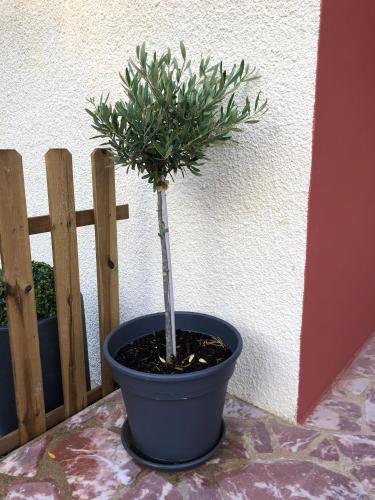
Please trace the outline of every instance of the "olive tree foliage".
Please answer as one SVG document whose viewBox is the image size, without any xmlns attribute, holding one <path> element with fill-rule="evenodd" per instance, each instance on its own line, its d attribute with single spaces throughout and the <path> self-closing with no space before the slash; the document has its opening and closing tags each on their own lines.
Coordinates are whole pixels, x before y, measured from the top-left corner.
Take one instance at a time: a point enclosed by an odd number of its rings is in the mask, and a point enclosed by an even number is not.
<svg viewBox="0 0 375 500">
<path fill-rule="evenodd" d="M 207 149 L 231 139 L 233 134 L 242 130 L 242 125 L 257 123 L 267 109 L 267 100 L 262 100 L 259 92 L 252 103 L 247 96 L 239 103 L 238 90 L 247 88 L 249 83 L 259 78 L 257 71 L 243 60 L 228 71 L 224 69 L 222 62 L 212 63 L 210 57 L 202 57 L 198 68 L 193 71 L 191 61 L 187 59 L 185 45 L 180 41 L 180 57 L 174 57 L 169 49 L 160 55 L 147 53 L 145 43 L 136 47 L 136 58 L 130 60 L 124 72 L 120 74 L 124 97 L 113 104 L 109 103 L 109 95 L 98 100 L 89 99 L 90 107 L 87 111 L 92 116 L 92 126 L 98 133 L 93 137 L 104 139 L 103 145 L 109 147 L 114 156 L 115 164 L 125 166 L 127 171 L 134 170 L 151 184 L 154 191 L 158 191 L 159 234 L 161 241 L 163 260 L 164 294 L 166 308 L 167 362 L 170 362 L 176 351 L 172 348 L 174 311 L 169 302 L 173 297 L 170 263 L 169 241 L 165 194 L 170 179 L 174 181 L 179 172 L 183 177 L 189 172 L 197 176 L 201 175 L 201 167 L 207 157 Z"/>
<path fill-rule="evenodd" d="M 237 90 L 260 76 L 242 60 L 239 65 L 234 65 L 230 71 L 224 70 L 222 62 L 211 64 L 210 57 L 201 59 L 198 71 L 191 70 L 191 61 L 187 60 L 185 47 L 181 41 L 180 45 L 182 62 L 172 56 L 170 48 L 158 58 L 156 52 L 150 57 L 146 51 L 145 44 L 136 48 L 136 60 L 130 60 L 126 69 L 120 76 L 125 96 L 114 104 L 110 104 L 108 96 L 100 99 L 98 103 L 91 99 L 92 109 L 87 110 L 92 117 L 94 128 L 98 133 L 97 137 L 106 139 L 106 143 L 113 151 L 116 163 L 138 172 L 153 185 L 154 191 L 159 186 L 165 185 L 165 180 L 169 178 L 173 180 L 177 173 L 184 175 L 188 171 L 196 175 L 200 174 L 200 167 L 205 156 L 207 148 L 231 139 L 231 133 L 238 131 L 241 123 L 256 123 L 267 108 L 267 99 L 261 102 L 259 92 L 252 107 L 248 96 L 241 107 L 235 99 Z"/>
</svg>

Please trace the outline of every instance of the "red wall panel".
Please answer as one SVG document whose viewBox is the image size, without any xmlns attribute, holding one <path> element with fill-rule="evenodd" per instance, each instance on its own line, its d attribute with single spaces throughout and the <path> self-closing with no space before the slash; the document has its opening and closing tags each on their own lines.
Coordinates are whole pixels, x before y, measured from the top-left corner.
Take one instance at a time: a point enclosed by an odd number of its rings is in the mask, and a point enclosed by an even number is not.
<svg viewBox="0 0 375 500">
<path fill-rule="evenodd" d="M 306 269 L 301 341 L 301 355 L 298 410 L 298 421 L 303 420 L 336 376 L 351 359 L 375 328 L 375 0 L 322 0 L 318 58 L 311 180 L 309 200 Z"/>
</svg>

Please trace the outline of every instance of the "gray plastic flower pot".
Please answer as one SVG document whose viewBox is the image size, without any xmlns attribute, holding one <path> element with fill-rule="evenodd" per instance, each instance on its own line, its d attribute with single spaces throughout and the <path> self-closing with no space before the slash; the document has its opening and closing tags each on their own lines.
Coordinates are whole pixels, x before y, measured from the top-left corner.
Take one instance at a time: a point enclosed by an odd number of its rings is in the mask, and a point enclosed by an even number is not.
<svg viewBox="0 0 375 500">
<path fill-rule="evenodd" d="M 46 412 L 48 412 L 63 404 L 63 397 L 61 373 L 60 356 L 57 321 L 57 317 L 51 317 L 38 321 L 38 330 L 43 382 L 45 406 Z M 7 327 L 0 327 L 0 432 L 0 436 L 4 435 L 16 429 L 18 424 L 15 399 L 9 336 L 9 331 Z M 85 360 L 85 365 L 87 384 L 87 389 L 90 390 L 90 381 L 84 307 L 83 298 L 81 297 Z"/>
<path fill-rule="evenodd" d="M 104 344 L 104 355 L 112 370 L 114 378 L 121 388 L 127 412 L 127 420 L 124 425 L 122 438 L 125 447 L 136 460 L 156 469 L 165 470 L 179 470 L 196 465 L 207 459 L 218 446 L 224 435 L 224 428 L 222 417 L 227 384 L 234 370 L 236 361 L 242 350 L 242 340 L 238 331 L 228 323 L 215 317 L 204 314 L 188 312 L 176 312 L 176 328 L 219 337 L 232 349 L 232 355 L 219 365 L 197 372 L 173 375 L 160 375 L 141 372 L 123 366 L 114 359 L 119 350 L 125 345 L 150 333 L 164 328 L 164 313 L 158 313 L 137 318 L 122 324 L 109 334 Z"/>
</svg>

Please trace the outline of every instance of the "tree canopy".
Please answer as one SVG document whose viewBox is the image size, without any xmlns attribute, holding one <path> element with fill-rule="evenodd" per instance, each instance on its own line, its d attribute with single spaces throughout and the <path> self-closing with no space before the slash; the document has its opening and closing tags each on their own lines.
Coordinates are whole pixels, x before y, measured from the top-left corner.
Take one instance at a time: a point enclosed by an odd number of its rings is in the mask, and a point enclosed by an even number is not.
<svg viewBox="0 0 375 500">
<path fill-rule="evenodd" d="M 152 185 L 154 190 L 160 187 L 165 187 L 168 178 L 174 179 L 179 172 L 184 175 L 189 171 L 195 175 L 200 175 L 200 169 L 208 148 L 216 144 L 232 139 L 232 134 L 242 130 L 241 123 L 258 123 L 260 116 L 267 111 L 267 100 L 262 100 L 259 92 L 253 102 L 247 97 L 239 105 L 237 91 L 248 83 L 259 78 L 256 68 L 252 68 L 243 60 L 238 64 L 233 65 L 230 71 L 224 70 L 222 62 L 212 63 L 210 57 L 202 57 L 198 69 L 193 71 L 191 61 L 187 59 L 185 45 L 180 41 L 180 58 L 173 57 L 169 48 L 159 57 L 155 51 L 152 55 L 147 54 L 145 43 L 136 47 L 136 60 L 130 60 L 126 69 L 120 76 L 125 96 L 113 104 L 109 103 L 109 95 L 103 97 L 97 102 L 93 98 L 89 100 L 92 108 L 86 110 L 93 119 L 93 127 L 99 133 L 94 137 L 105 138 L 103 145 L 109 146 L 114 155 L 115 163 L 136 171 Z"/>
</svg>

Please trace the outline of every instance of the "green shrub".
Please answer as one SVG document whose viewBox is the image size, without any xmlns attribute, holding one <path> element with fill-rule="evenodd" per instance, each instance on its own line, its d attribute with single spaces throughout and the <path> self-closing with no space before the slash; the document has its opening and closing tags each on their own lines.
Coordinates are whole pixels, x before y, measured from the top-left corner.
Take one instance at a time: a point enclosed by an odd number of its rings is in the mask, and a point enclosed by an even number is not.
<svg viewBox="0 0 375 500">
<path fill-rule="evenodd" d="M 46 263 L 42 262 L 32 261 L 32 267 L 35 293 L 37 314 L 38 320 L 54 316 L 56 316 L 56 309 L 55 292 L 53 268 Z M 8 326 L 5 298 L 5 290 L 2 277 L 2 271 L 0 268 L 0 327 Z"/>
</svg>

